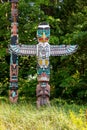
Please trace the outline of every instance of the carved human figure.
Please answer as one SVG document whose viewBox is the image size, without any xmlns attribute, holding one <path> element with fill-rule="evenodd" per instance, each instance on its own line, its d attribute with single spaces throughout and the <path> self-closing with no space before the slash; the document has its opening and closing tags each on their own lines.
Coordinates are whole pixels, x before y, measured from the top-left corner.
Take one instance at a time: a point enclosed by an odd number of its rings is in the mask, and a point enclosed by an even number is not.
<svg viewBox="0 0 87 130">
<path fill-rule="evenodd" d="M 50 105 L 49 99 L 50 95 L 50 84 L 49 86 L 48 82 L 44 81 L 45 82 L 39 82 L 39 83 L 36 88 L 36 92 L 37 102 L 37 108 L 39 108 L 41 106 L 46 105 Z"/>
</svg>

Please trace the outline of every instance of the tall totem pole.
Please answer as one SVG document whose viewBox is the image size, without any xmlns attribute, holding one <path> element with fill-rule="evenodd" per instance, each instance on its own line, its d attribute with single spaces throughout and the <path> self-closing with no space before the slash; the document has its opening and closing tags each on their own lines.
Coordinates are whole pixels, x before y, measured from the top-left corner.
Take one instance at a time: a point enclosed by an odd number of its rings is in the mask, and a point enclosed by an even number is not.
<svg viewBox="0 0 87 130">
<path fill-rule="evenodd" d="M 18 96 L 18 56 L 12 52 L 10 54 L 10 84 L 9 97 L 11 102 L 17 102 Z M 18 22 L 17 24 L 18 20 L 18 8 L 17 10 L 18 6 L 18 0 L 11 0 L 11 43 L 9 44 L 16 46 L 14 45 L 18 44 Z"/>
<path fill-rule="evenodd" d="M 18 57 L 16 56 L 21 55 L 29 56 L 32 55 L 36 55 L 37 57 L 37 77 L 38 83 L 36 88 L 37 106 L 38 107 L 39 107 L 46 104 L 50 105 L 49 99 L 50 97 L 50 87 L 49 83 L 50 77 L 50 68 L 49 57 L 52 56 L 58 56 L 69 55 L 73 53 L 77 50 L 77 45 L 51 45 L 49 44 L 50 32 L 50 27 L 48 23 L 43 22 L 38 25 L 37 33 L 37 37 L 38 43 L 37 45 L 25 45 L 21 44 L 21 45 L 16 44 L 17 42 L 17 32 L 16 35 L 16 41 L 12 43 L 16 43 L 14 44 L 10 44 L 9 51 L 10 49 L 11 56 L 12 58 L 11 59 L 12 64 L 10 66 L 12 65 L 12 68 L 10 69 L 12 80 L 10 89 L 11 87 L 10 94 L 12 91 L 13 95 L 11 95 L 11 97 L 13 99 L 15 98 L 17 102 L 18 93 L 17 91 L 18 85 L 18 79 L 17 81 L 18 75 Z M 15 72 L 16 80 L 14 80 L 14 73 L 12 72 Z M 16 26 L 15 28 L 17 29 L 17 25 L 15 22 Z M 13 54 L 15 58 L 13 58 L 12 56 Z M 14 60 L 12 59 L 15 59 L 15 62 L 13 62 Z M 14 41 L 14 40 L 15 39 L 11 40 Z M 17 5 L 17 0 L 16 3 Z M 14 25 L 13 23 L 12 25 Z M 10 100 L 12 101 L 14 100 Z"/>
</svg>

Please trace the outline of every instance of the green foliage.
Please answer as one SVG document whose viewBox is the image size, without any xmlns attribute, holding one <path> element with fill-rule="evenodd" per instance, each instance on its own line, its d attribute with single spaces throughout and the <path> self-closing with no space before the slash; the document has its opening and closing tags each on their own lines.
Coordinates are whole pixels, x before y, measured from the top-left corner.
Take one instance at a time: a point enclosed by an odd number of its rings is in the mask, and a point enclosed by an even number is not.
<svg viewBox="0 0 87 130">
<path fill-rule="evenodd" d="M 64 104 L 66 105 L 59 105 L 48 107 L 50 108 L 46 107 L 40 108 L 38 111 L 35 106 L 29 103 L 23 103 L 25 104 L 19 103 L 18 105 L 16 104 L 7 104 L 2 102 L 0 105 L 0 129 L 3 130 L 9 129 L 16 130 L 16 129 L 21 130 L 55 130 L 59 130 L 59 129 L 63 130 L 67 129 L 65 130 L 86 130 L 87 128 L 87 123 L 85 117 L 85 112 L 86 108 L 82 106 L 78 106 L 74 104 L 72 105 Z"/>
<path fill-rule="evenodd" d="M 19 94 L 20 98 L 24 98 L 25 100 L 29 100 L 32 96 L 32 99 L 35 98 L 36 93 L 35 89 L 36 91 L 36 86 L 37 84 L 36 79 L 36 75 L 32 76 L 33 75 L 30 75 L 27 80 L 25 80 L 21 78 L 19 78 Z"/>
</svg>

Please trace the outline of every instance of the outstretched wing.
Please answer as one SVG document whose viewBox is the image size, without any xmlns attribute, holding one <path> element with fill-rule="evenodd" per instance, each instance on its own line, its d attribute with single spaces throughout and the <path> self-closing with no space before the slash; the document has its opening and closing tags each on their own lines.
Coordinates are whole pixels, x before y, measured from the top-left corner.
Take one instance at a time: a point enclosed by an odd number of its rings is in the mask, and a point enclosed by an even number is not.
<svg viewBox="0 0 87 130">
<path fill-rule="evenodd" d="M 73 53 L 77 50 L 78 46 L 76 45 L 50 45 L 50 55 L 53 56 L 58 56 L 69 55 Z"/>
<path fill-rule="evenodd" d="M 25 45 L 21 44 L 23 45 L 10 45 L 9 47 L 9 51 L 15 54 L 20 55 L 26 55 L 24 56 L 29 55 L 36 55 L 37 51 L 37 46 L 35 45 Z"/>
</svg>

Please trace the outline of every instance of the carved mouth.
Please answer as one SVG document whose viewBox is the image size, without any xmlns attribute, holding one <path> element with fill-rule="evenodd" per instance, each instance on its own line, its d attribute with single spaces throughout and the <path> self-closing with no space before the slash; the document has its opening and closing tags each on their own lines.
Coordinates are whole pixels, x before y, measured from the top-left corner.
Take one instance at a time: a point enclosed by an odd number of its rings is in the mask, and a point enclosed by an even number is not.
<svg viewBox="0 0 87 130">
<path fill-rule="evenodd" d="M 38 38 L 38 40 L 43 42 L 44 41 L 48 41 L 48 38 Z"/>
</svg>

